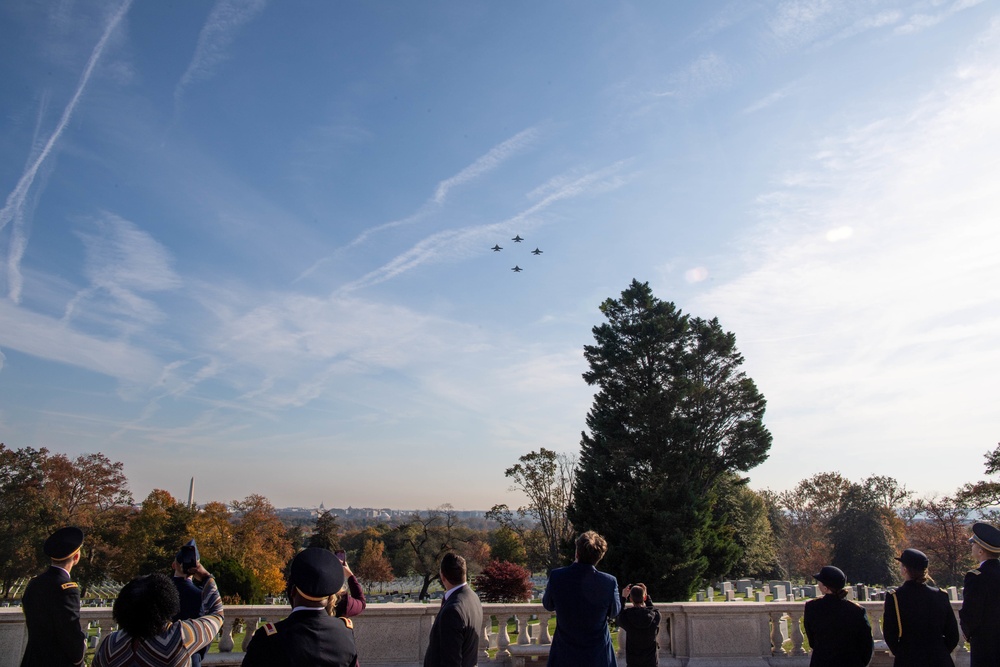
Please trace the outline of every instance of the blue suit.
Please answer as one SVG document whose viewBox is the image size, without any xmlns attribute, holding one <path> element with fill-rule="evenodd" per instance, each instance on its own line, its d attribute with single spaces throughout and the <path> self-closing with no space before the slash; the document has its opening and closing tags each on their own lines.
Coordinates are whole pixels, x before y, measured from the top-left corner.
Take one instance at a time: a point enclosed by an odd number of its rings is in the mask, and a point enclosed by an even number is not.
<svg viewBox="0 0 1000 667">
<path fill-rule="evenodd" d="M 178 591 L 180 602 L 180 612 L 173 617 L 173 621 L 194 619 L 202 616 L 202 599 L 203 591 L 188 577 L 173 576 L 172 580 Z M 207 646 L 191 656 L 191 667 L 199 667 L 208 651 Z"/>
<path fill-rule="evenodd" d="M 608 627 L 608 620 L 616 617 L 621 609 L 617 581 L 613 576 L 597 571 L 594 566 L 576 563 L 569 566 L 551 571 L 542 602 L 545 609 L 556 612 L 556 628 L 547 663 L 548 667 L 618 667 Z"/>
</svg>

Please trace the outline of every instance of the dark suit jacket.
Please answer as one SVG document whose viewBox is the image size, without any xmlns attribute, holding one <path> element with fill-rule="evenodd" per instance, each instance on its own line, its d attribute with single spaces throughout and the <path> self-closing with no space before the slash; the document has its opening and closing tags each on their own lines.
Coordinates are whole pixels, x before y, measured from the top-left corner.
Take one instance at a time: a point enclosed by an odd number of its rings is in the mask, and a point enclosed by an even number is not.
<svg viewBox="0 0 1000 667">
<path fill-rule="evenodd" d="M 828 593 L 824 597 L 806 602 L 804 613 L 804 627 L 812 650 L 810 667 L 867 667 L 873 656 L 873 639 L 871 626 L 865 609 L 857 604 Z"/>
<path fill-rule="evenodd" d="M 606 667 L 617 666 L 607 621 L 616 617 L 621 610 L 617 581 L 613 576 L 597 571 L 594 566 L 574 563 L 569 566 L 551 571 L 542 602 L 545 609 L 556 612 L 556 628 L 547 663 L 549 667 Z"/>
<path fill-rule="evenodd" d="M 480 601 L 475 592 L 465 585 L 452 592 L 443 602 L 432 627 L 428 647 L 424 657 L 424 667 L 472 667 L 477 664 L 479 656 L 479 644 L 483 623 L 483 615 Z"/>
<path fill-rule="evenodd" d="M 955 667 L 950 654 L 959 642 L 958 624 L 947 594 L 936 588 L 908 580 L 894 592 L 886 596 L 883 620 L 883 633 L 886 641 L 895 658 L 894 667 Z M 897 605 L 900 614 L 897 619 Z"/>
<path fill-rule="evenodd" d="M 971 667 L 995 667 L 1000 664 L 1000 559 L 987 559 L 978 568 L 970 571 L 965 575 L 962 607 L 960 612 L 961 628 L 971 645 Z"/>
<path fill-rule="evenodd" d="M 69 667 L 83 664 L 86 636 L 80 626 L 80 594 L 77 584 L 71 581 L 68 572 L 53 566 L 30 581 L 24 592 L 22 602 L 28 633 L 28 642 L 20 667 Z"/>
<path fill-rule="evenodd" d="M 180 611 L 173 619 L 174 621 L 194 619 L 202 616 L 202 590 L 188 577 L 173 576 L 172 580 L 178 591 L 180 602 Z M 208 651 L 208 647 L 205 647 L 198 652 L 191 656 L 191 667 L 200 667 L 201 663 Z"/>
<path fill-rule="evenodd" d="M 329 616 L 324 609 L 295 611 L 287 618 L 274 624 L 266 624 L 255 632 L 251 639 L 242 663 L 243 667 L 352 667 L 357 665 L 357 655 L 353 631 L 346 620 Z"/>
</svg>

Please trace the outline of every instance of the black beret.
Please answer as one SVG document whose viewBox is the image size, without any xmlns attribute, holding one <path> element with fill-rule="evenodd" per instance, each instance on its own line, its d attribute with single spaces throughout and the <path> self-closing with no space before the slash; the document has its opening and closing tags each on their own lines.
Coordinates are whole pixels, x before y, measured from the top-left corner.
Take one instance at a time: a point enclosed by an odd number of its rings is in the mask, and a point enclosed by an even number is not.
<svg viewBox="0 0 1000 667">
<path fill-rule="evenodd" d="M 46 556 L 53 560 L 64 560 L 70 557 L 80 549 L 84 540 L 84 533 L 80 528 L 69 526 L 60 529 L 53 533 L 44 543 L 43 550 Z"/>
<path fill-rule="evenodd" d="M 977 522 L 972 526 L 973 535 L 968 542 L 977 544 L 982 548 L 992 553 L 996 553 L 1000 552 L 1000 530 L 989 524 L 981 522 Z"/>
<path fill-rule="evenodd" d="M 831 566 L 824 566 L 819 573 L 815 574 L 814 578 L 830 588 L 839 589 L 843 589 L 847 581 L 845 573 L 837 567 Z"/>
<path fill-rule="evenodd" d="M 923 552 L 910 548 L 905 550 L 895 559 L 907 567 L 921 570 L 926 569 L 929 565 L 929 560 Z"/>
<path fill-rule="evenodd" d="M 289 577 L 289 584 L 295 587 L 299 593 L 308 599 L 316 601 L 338 592 L 343 586 L 345 579 L 344 567 L 334 553 L 324 548 L 309 547 L 298 553 L 292 560 Z"/>
<path fill-rule="evenodd" d="M 193 567 L 196 562 L 200 560 L 200 556 L 195 539 L 191 539 L 188 543 L 181 547 L 175 558 L 176 562 L 182 564 L 186 564 Z"/>
</svg>

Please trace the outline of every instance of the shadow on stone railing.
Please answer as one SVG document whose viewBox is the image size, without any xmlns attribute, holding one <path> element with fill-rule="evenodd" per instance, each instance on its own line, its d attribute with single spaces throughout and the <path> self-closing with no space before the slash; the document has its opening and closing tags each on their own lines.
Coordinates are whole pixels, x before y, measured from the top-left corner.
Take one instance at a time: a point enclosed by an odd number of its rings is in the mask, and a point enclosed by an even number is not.
<svg viewBox="0 0 1000 667">
<path fill-rule="evenodd" d="M 658 604 L 661 615 L 659 665 L 686 665 L 694 657 L 731 665 L 781 665 L 792 667 L 808 664 L 801 621 L 805 603 L 800 602 L 718 602 Z M 365 667 L 420 667 L 438 604 L 390 603 L 369 605 L 363 614 L 353 619 L 358 651 Z M 552 641 L 549 625 L 554 615 L 537 604 L 484 604 L 480 665 L 522 665 L 533 656 L 545 656 Z M 226 606 L 226 619 L 219 636 L 218 653 L 210 653 L 206 665 L 239 665 L 251 635 L 262 623 L 279 621 L 289 612 L 288 606 Z M 18 608 L 0 608 L 0 667 L 18 667 L 26 637 L 23 616 Z M 114 629 L 110 608 L 83 608 L 81 622 L 91 628 L 93 644 Z M 863 602 L 871 620 L 877 648 L 885 649 L 881 628 L 882 602 Z M 962 644 L 954 655 L 957 667 L 968 665 L 969 654 Z M 628 641 L 625 631 L 618 634 L 620 655 Z M 952 603 L 956 612 L 962 603 Z M 234 633 L 234 627 L 244 632 Z"/>
</svg>

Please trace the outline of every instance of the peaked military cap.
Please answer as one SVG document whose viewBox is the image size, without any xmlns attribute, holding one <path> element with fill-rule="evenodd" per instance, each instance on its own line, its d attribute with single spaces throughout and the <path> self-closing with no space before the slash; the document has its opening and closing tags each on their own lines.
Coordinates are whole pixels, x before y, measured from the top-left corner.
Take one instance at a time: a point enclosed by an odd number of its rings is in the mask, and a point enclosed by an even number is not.
<svg viewBox="0 0 1000 667">
<path fill-rule="evenodd" d="M 973 535 L 969 540 L 970 543 L 978 544 L 981 548 L 992 553 L 1000 553 L 1000 530 L 989 524 L 981 522 L 977 522 L 972 526 Z"/>
<path fill-rule="evenodd" d="M 908 548 L 903 551 L 900 556 L 895 558 L 907 567 L 921 570 L 926 569 L 929 565 L 929 560 L 924 553 L 916 549 Z"/>
<path fill-rule="evenodd" d="M 289 584 L 295 587 L 302 596 L 313 601 L 318 601 L 339 591 L 343 586 L 345 579 L 345 572 L 341 563 L 334 553 L 325 548 L 309 547 L 295 555 L 292 561 L 289 576 Z"/>
<path fill-rule="evenodd" d="M 200 560 L 200 556 L 195 539 L 192 539 L 181 547 L 176 556 L 176 562 L 185 565 L 192 567 Z"/>
<path fill-rule="evenodd" d="M 830 588 L 839 589 L 843 589 L 846 585 L 847 580 L 844 572 L 838 568 L 833 566 L 824 566 L 819 573 L 815 574 L 814 578 Z"/>
<path fill-rule="evenodd" d="M 43 546 L 43 550 L 46 556 L 53 560 L 64 560 L 74 555 L 82 546 L 84 539 L 84 534 L 81 529 L 73 526 L 67 526 L 56 531 L 46 540 Z"/>
</svg>

